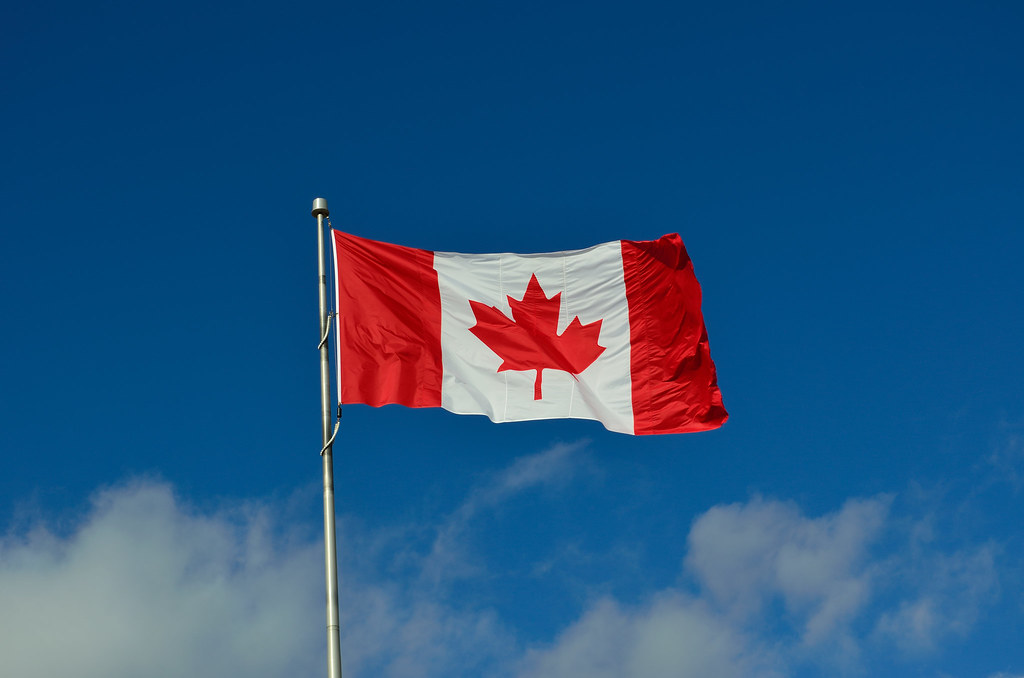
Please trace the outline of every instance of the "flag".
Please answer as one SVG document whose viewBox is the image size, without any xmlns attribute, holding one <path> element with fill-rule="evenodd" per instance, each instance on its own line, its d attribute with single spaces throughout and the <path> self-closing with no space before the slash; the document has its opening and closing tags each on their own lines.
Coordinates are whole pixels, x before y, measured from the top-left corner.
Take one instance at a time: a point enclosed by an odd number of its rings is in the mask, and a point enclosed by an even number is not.
<svg viewBox="0 0 1024 678">
<path fill-rule="evenodd" d="M 671 234 L 654 241 L 615 241 L 580 250 L 538 254 L 465 254 L 408 248 L 333 231 L 336 289 L 339 402 L 441 408 L 460 414 L 482 414 L 497 422 L 558 418 L 595 419 L 612 431 L 633 434 L 678 433 L 718 428 L 727 420 L 701 310 L 701 291 L 680 236 Z"/>
</svg>

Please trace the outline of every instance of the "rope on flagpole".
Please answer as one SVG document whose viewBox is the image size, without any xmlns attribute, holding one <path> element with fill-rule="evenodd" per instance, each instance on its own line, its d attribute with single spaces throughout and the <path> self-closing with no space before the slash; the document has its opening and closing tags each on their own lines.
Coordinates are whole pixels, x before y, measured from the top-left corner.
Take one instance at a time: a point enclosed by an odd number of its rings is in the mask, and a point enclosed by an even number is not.
<svg viewBox="0 0 1024 678">
<path fill-rule="evenodd" d="M 318 350 L 322 349 L 327 342 L 330 334 L 330 321 L 335 316 L 334 312 L 328 312 L 327 317 L 328 321 L 326 329 L 322 337 L 320 342 L 317 347 L 317 351 Z"/>
<path fill-rule="evenodd" d="M 320 452 L 320 456 L 324 456 L 327 450 L 331 448 L 340 428 L 340 420 L 337 420 L 335 424 L 333 432 L 331 436 Z"/>
</svg>

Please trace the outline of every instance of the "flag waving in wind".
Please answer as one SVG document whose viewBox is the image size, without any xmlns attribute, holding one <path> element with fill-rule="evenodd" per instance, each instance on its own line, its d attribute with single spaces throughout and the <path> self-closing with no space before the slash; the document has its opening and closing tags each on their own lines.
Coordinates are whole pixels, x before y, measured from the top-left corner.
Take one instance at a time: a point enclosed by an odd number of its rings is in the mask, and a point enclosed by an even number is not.
<svg viewBox="0 0 1024 678">
<path fill-rule="evenodd" d="M 597 419 L 609 430 L 631 434 L 678 433 L 718 428 L 727 420 L 701 312 L 701 291 L 680 236 L 670 234 L 655 241 L 616 241 L 581 250 L 539 254 L 464 254 L 428 251 L 388 244 L 334 231 L 337 306 L 339 399 L 343 403 L 440 407 L 459 414 L 482 414 L 497 422 L 555 418 Z"/>
</svg>

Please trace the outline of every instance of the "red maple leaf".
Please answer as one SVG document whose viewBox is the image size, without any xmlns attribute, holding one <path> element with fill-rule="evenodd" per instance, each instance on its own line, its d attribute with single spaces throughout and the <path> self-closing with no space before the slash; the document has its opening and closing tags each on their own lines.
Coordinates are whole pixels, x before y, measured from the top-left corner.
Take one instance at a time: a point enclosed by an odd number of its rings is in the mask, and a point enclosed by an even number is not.
<svg viewBox="0 0 1024 678">
<path fill-rule="evenodd" d="M 503 360 L 497 371 L 513 370 L 517 371 L 536 370 L 534 400 L 541 400 L 542 370 L 549 369 L 565 371 L 575 376 L 587 369 L 606 348 L 598 345 L 602 319 L 583 326 L 577 315 L 561 335 L 557 334 L 561 292 L 548 299 L 534 274 L 521 301 L 507 297 L 514 319 L 509 319 L 500 309 L 473 300 L 469 301 L 477 321 L 469 330 Z"/>
</svg>

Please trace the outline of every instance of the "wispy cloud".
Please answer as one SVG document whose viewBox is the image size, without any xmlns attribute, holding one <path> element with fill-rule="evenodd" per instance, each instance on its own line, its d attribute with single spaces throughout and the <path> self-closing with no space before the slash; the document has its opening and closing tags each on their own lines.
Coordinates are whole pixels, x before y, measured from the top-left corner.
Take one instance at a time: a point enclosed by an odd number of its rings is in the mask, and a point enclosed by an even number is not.
<svg viewBox="0 0 1024 678">
<path fill-rule="evenodd" d="M 998 475 L 998 479 L 1010 483 L 1018 492 L 1024 484 L 1024 424 L 1003 420 L 1000 425 L 998 437 L 987 460 Z"/>
<path fill-rule="evenodd" d="M 901 578 L 908 586 L 908 597 L 900 602 L 895 609 L 884 612 L 877 621 L 876 634 L 893 642 L 909 653 L 928 652 L 949 636 L 965 637 L 975 624 L 982 608 L 993 601 L 998 590 L 998 580 L 995 562 L 996 547 L 990 543 L 946 554 L 939 552 L 930 553 L 905 564 L 908 569 Z"/>
<path fill-rule="evenodd" d="M 541 452 L 520 457 L 503 470 L 481 481 L 455 511 L 437 527 L 431 550 L 422 565 L 423 576 L 435 584 L 461 577 L 474 575 L 479 572 L 465 551 L 465 532 L 480 513 L 498 506 L 517 494 L 538 488 L 564 486 L 585 467 L 585 442 L 557 444 Z"/>
<path fill-rule="evenodd" d="M 530 491 L 564 487 L 589 467 L 585 443 L 556 444 L 540 452 L 519 457 L 502 470 L 481 478 L 456 509 L 433 524 L 415 526 L 414 533 L 432 535 L 423 552 L 418 551 L 419 539 L 409 539 L 408 531 L 396 530 L 383 539 L 360 533 L 349 524 L 347 538 L 358 543 L 373 542 L 371 549 L 348 550 L 348 587 L 344 587 L 343 616 L 347 666 L 356 674 L 405 678 L 424 676 L 508 676 L 519 652 L 515 630 L 507 627 L 496 610 L 468 602 L 458 602 L 448 592 L 453 583 L 475 578 L 486 578 L 491 574 L 473 551 L 473 533 L 492 511 Z M 391 572 L 402 571 L 401 577 L 383 578 L 380 572 Z"/>
</svg>

